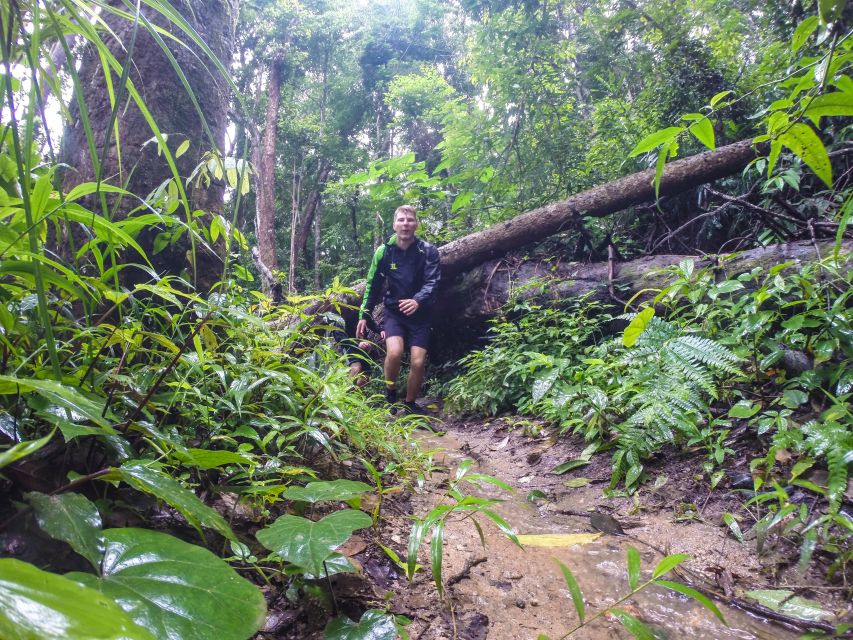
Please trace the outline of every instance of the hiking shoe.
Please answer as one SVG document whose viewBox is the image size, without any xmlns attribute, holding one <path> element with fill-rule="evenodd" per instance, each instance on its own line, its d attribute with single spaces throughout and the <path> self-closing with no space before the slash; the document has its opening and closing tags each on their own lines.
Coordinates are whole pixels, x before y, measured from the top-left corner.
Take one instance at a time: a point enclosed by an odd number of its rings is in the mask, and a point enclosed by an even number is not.
<svg viewBox="0 0 853 640">
<path fill-rule="evenodd" d="M 426 416 L 427 412 L 419 405 L 413 401 L 406 401 L 402 403 L 406 415 L 411 415 Z"/>
</svg>

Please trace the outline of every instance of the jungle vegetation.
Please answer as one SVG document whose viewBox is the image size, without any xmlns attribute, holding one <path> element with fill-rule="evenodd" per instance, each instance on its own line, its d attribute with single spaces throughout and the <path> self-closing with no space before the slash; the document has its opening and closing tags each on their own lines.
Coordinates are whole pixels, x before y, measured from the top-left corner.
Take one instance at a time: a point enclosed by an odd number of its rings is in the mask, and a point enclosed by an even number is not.
<svg viewBox="0 0 853 640">
<path fill-rule="evenodd" d="M 0 633 L 3 638 L 249 638 L 263 622 L 267 605 L 259 586 L 326 602 L 328 576 L 354 568 L 336 549 L 356 530 L 381 527 L 383 489 L 429 470 L 409 420 L 390 421 L 378 397 L 355 392 L 328 335 L 345 307 L 336 302 L 363 273 L 400 202 L 417 203 L 426 237 L 439 245 L 642 169 L 662 170 L 668 161 L 743 140 L 753 140 L 757 157 L 744 169 L 713 184 L 592 219 L 529 250 L 537 256 L 599 262 L 611 248 L 624 260 L 655 253 L 684 254 L 662 289 L 539 303 L 517 294 L 493 321 L 488 344 L 445 368 L 447 397 L 458 412 L 530 414 L 588 442 L 587 453 L 613 455 L 612 491 L 635 492 L 649 477 L 650 460 L 668 447 L 699 449 L 710 488 L 720 483 L 738 437 L 757 442 L 745 512 L 726 520 L 735 538 L 750 530 L 758 552 L 777 544 L 839 585 L 849 586 L 853 523 L 848 482 L 853 457 L 849 233 L 853 171 L 850 12 L 843 0 L 524 0 L 377 0 L 13 0 L 0 6 Z M 740 274 L 697 266 L 698 257 L 798 240 L 815 247 L 814 262 L 769 264 Z M 359 625 L 341 617 L 326 627 L 329 638 L 395 637 L 406 625 L 394 612 L 368 611 Z M 423 524 L 400 563 L 414 572 Z M 304 312 L 319 299 L 325 316 Z"/>
</svg>

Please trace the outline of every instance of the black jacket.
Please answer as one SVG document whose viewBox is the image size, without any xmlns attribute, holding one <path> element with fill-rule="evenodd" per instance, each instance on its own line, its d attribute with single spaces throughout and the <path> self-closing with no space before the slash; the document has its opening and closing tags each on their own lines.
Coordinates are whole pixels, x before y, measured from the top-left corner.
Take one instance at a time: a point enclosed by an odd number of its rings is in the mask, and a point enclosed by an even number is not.
<svg viewBox="0 0 853 640">
<path fill-rule="evenodd" d="M 383 284 L 387 285 L 384 300 L 385 307 L 393 312 L 399 312 L 399 300 L 413 298 L 419 303 L 418 316 L 427 314 L 434 301 L 440 277 L 440 264 L 438 251 L 435 246 L 417 237 L 407 250 L 403 250 L 396 244 L 396 236 L 393 236 L 376 250 L 368 274 L 365 292 L 359 315 L 360 320 L 366 318 L 378 301 Z"/>
</svg>

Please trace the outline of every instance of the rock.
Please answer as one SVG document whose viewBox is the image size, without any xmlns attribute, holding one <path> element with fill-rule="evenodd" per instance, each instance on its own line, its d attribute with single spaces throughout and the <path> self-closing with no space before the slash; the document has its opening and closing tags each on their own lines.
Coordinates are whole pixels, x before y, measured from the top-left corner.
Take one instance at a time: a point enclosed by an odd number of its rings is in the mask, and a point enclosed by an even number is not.
<svg viewBox="0 0 853 640">
<path fill-rule="evenodd" d="M 523 599 L 519 598 L 517 598 L 515 602 L 515 604 L 518 608 L 523 609 L 524 609 L 526 605 Z"/>
</svg>

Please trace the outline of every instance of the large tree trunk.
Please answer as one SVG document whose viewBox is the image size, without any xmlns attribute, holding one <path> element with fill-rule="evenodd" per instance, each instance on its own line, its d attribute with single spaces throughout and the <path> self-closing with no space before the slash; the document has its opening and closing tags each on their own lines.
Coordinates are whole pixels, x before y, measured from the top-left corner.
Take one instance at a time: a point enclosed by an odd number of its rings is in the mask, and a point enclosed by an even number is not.
<svg viewBox="0 0 853 640">
<path fill-rule="evenodd" d="M 277 125 L 281 87 L 281 79 L 279 65 L 274 62 L 270 65 L 267 92 L 268 97 L 261 145 L 256 150 L 257 154 L 255 161 L 257 172 L 256 215 L 255 226 L 260 259 L 272 273 L 278 269 L 276 246 L 275 209 L 275 182 Z"/>
<path fill-rule="evenodd" d="M 646 170 L 593 188 L 562 201 L 527 212 L 477 233 L 455 240 L 440 248 L 443 278 L 451 278 L 486 261 L 574 227 L 583 216 L 602 217 L 619 211 L 631 205 L 655 200 L 655 192 L 653 184 L 654 170 Z M 757 155 L 750 141 L 742 141 L 719 149 L 679 160 L 668 164 L 661 179 L 660 195 L 671 195 L 740 171 Z"/>
<path fill-rule="evenodd" d="M 661 289 L 672 279 L 658 270 L 676 264 L 687 258 L 693 259 L 698 269 L 718 264 L 714 260 L 682 255 L 655 255 L 622 263 L 600 262 L 595 263 L 553 262 L 513 259 L 499 259 L 486 262 L 473 269 L 440 292 L 434 311 L 434 338 L 432 348 L 432 358 L 444 361 L 455 358 L 471 348 L 475 341 L 486 333 L 487 323 L 512 296 L 538 304 L 574 298 L 593 291 L 599 300 L 611 302 L 621 309 L 625 302 L 610 295 L 610 284 L 623 291 L 626 299 L 642 289 Z M 758 267 L 768 270 L 771 266 L 790 261 L 796 265 L 831 255 L 833 248 L 831 240 L 818 243 L 819 253 L 811 241 L 803 241 L 748 250 L 719 261 L 721 277 L 732 277 Z M 849 252 L 853 247 L 853 241 L 845 240 L 842 251 Z"/>
<path fill-rule="evenodd" d="M 154 134 L 138 108 L 125 96 L 117 114 L 117 137 L 109 127 L 112 108 L 97 50 L 90 45 L 84 52 L 79 74 L 98 157 L 104 159 L 100 177 L 112 184 L 123 185 L 139 197 L 146 197 L 172 175 L 155 143 L 148 143 Z M 103 32 L 105 43 L 122 64 L 130 64 L 130 78 L 162 132 L 168 135 L 168 146 L 173 152 L 188 139 L 190 147 L 176 162 L 179 174 L 185 180 L 211 145 L 195 107 L 166 56 L 153 38 L 140 25 L 131 61 L 127 60 L 133 20 L 120 19 L 106 13 L 101 15 L 114 31 L 115 38 Z M 226 82 L 203 53 L 177 28 L 143 4 L 143 11 L 151 21 L 167 30 L 188 46 L 172 43 L 168 37 L 163 37 L 181 68 L 199 104 L 216 146 L 220 148 L 224 140 L 229 90 Z M 237 5 L 231 0 L 183 1 L 173 3 L 216 56 L 227 65 L 231 56 Z M 190 266 L 187 261 L 188 240 L 186 234 L 155 255 L 153 250 L 154 238 L 164 229 L 143 231 L 138 239 L 159 273 L 178 274 L 185 270 L 200 275 L 197 284 L 201 288 L 211 285 L 221 272 L 222 258 L 197 246 L 196 263 Z M 71 123 L 64 133 L 61 157 L 67 168 L 63 176 L 63 189 L 68 190 L 81 183 L 96 180 L 96 175 L 77 104 L 73 101 Z M 220 180 L 210 187 L 189 190 L 190 212 L 199 208 L 211 214 L 222 213 L 224 185 Z M 108 198 L 106 215 L 121 219 L 140 204 L 131 198 Z M 124 270 L 126 281 L 151 277 L 145 272 Z M 90 197 L 83 204 L 101 213 L 100 200 Z M 126 5 L 119 0 L 112 0 L 112 4 L 126 12 Z M 112 82 L 115 87 L 121 76 L 112 71 Z"/>
</svg>

